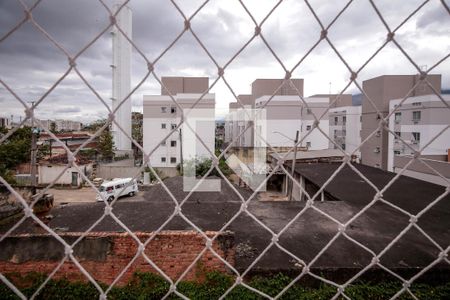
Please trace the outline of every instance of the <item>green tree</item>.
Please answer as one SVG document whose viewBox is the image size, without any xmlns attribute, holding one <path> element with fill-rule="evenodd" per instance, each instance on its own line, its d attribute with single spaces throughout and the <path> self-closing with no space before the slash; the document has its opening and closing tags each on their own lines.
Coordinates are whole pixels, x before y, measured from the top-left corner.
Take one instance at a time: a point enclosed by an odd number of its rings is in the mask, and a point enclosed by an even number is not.
<svg viewBox="0 0 450 300">
<path fill-rule="evenodd" d="M 49 130 L 53 133 L 55 133 L 53 134 L 57 133 L 56 124 L 55 122 L 51 122 L 50 125 L 50 126 Z"/>
<path fill-rule="evenodd" d="M 13 172 L 12 171 L 18 164 L 30 161 L 31 145 L 31 137 L 32 135 L 30 127 L 24 127 L 18 129 L 7 139 L 0 145 L 0 175 L 4 178 L 9 182 L 14 182 Z M 8 131 L 4 128 L 0 128 L 0 136 L 7 134 Z"/>
<path fill-rule="evenodd" d="M 99 119 L 87 125 L 85 125 L 83 129 L 88 131 L 94 133 L 99 129 L 106 124 L 107 120 L 105 119 Z"/>
<path fill-rule="evenodd" d="M 187 172 L 195 167 L 195 177 L 203 177 L 208 171 L 211 167 L 212 163 L 212 159 L 192 159 L 190 160 L 185 160 L 183 164 L 183 171 Z M 233 172 L 229 167 L 222 156 L 219 160 L 218 169 L 227 177 L 233 173 Z M 209 176 L 221 176 L 215 167 L 209 174 Z M 177 170 L 181 176 L 183 172 L 181 172 L 180 164 L 177 164 Z M 221 155 L 217 151 L 216 156 Z"/>
<path fill-rule="evenodd" d="M 99 137 L 98 141 L 98 145 L 97 147 L 99 152 L 103 159 L 112 160 L 114 156 L 114 143 L 112 135 L 108 128 L 106 128 L 101 134 Z"/>
</svg>

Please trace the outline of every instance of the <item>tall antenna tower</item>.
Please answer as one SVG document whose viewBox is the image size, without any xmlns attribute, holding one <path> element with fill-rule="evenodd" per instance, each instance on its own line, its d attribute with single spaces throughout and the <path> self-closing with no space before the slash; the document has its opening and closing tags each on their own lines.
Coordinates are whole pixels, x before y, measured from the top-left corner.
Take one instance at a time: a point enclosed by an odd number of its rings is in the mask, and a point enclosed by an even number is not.
<svg viewBox="0 0 450 300">
<path fill-rule="evenodd" d="M 121 104 L 115 115 L 115 121 L 120 125 L 121 129 L 113 123 L 112 128 L 112 132 L 117 154 L 131 154 L 131 141 L 126 135 L 131 136 L 131 96 L 122 105 L 121 102 L 127 97 L 131 90 L 131 57 L 132 47 L 128 40 L 115 25 L 111 32 L 112 37 L 113 57 L 111 68 L 112 68 L 112 109 L 115 110 Z M 131 10 L 128 6 L 124 6 L 116 17 L 116 21 L 121 30 L 131 39 L 132 37 L 132 15 Z M 117 3 L 114 7 L 114 13 L 122 6 Z"/>
</svg>

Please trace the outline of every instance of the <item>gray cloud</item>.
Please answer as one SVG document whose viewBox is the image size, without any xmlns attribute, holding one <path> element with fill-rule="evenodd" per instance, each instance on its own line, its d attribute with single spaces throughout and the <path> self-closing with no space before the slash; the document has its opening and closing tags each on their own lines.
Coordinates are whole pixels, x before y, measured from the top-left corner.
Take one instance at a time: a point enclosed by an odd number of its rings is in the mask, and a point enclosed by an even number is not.
<svg viewBox="0 0 450 300">
<path fill-rule="evenodd" d="M 40 98 L 69 67 L 67 58 L 38 31 L 31 23 L 27 23 L 0 44 L 0 78 L 9 85 L 26 101 L 34 101 Z M 98 1 L 84 0 L 47 0 L 41 2 L 33 12 L 33 18 L 72 55 L 76 53 L 109 24 L 108 12 Z M 205 6 L 192 21 L 192 28 L 220 65 L 225 63 L 253 36 L 254 24 L 238 2 L 224 1 L 212 1 Z M 292 68 L 319 37 L 321 29 L 304 2 L 284 1 L 262 27 L 263 35 L 288 69 Z M 329 38 L 352 68 L 358 68 L 384 41 L 387 31 L 368 1 L 354 1 L 329 31 Z M 154 60 L 175 38 L 184 29 L 184 21 L 170 1 L 156 1 L 132 0 L 130 4 L 133 11 L 133 41 L 149 60 Z M 421 64 L 431 65 L 450 52 L 448 28 L 449 18 L 439 1 L 427 5 L 398 32 L 396 38 L 409 54 Z M 42 103 L 38 113 L 51 117 L 57 115 L 69 118 L 81 118 L 85 122 L 106 114 L 106 109 L 75 73 L 71 73 Z M 237 93 L 248 93 L 250 84 L 257 77 L 284 77 L 283 70 L 258 36 L 233 62 L 226 71 L 226 77 Z M 344 86 L 348 79 L 348 71 L 326 42 L 322 42 L 300 66 L 293 75 L 305 78 L 305 94 L 328 92 L 329 81 L 337 91 Z M 217 69 L 189 31 L 171 48 L 156 65 L 155 71 L 160 75 L 202 75 L 217 79 Z M 108 104 L 111 91 L 111 38 L 108 32 L 103 35 L 77 59 L 77 68 Z M 410 64 L 392 44 L 381 52 L 379 58 L 374 59 L 361 74 L 360 80 L 384 74 L 415 72 Z M 412 1 L 403 1 L 401 6 L 388 0 L 375 2 L 391 28 L 395 28 L 419 4 Z M 0 1 L 0 38 L 25 15 L 17 1 Z M 345 4 L 322 0 L 311 3 L 325 26 L 331 21 Z M 159 93 L 158 83 L 150 77 L 132 98 L 133 109 L 141 110 L 143 94 Z M 0 112 L 22 114 L 23 109 L 5 89 L 0 88 Z M 146 62 L 134 50 L 133 57 L 133 85 L 137 84 L 147 72 Z M 244 1 L 253 13 L 260 21 L 271 8 L 270 2 Z M 217 94 L 218 106 L 226 107 L 226 102 L 233 100 L 223 83 L 212 90 Z M 189 16 L 201 2 L 178 1 L 181 8 Z M 448 67 L 448 61 L 435 71 L 443 72 L 443 87 L 450 88 L 450 80 L 445 72 Z M 107 5 L 111 8 L 114 1 L 108 0 Z"/>
</svg>

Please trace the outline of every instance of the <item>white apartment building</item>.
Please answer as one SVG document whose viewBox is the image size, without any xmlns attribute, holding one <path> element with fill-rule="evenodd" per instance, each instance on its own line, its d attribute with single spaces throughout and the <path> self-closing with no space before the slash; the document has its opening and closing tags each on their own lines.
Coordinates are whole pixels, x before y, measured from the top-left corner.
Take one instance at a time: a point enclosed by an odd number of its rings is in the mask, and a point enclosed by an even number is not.
<svg viewBox="0 0 450 300">
<path fill-rule="evenodd" d="M 11 129 L 12 125 L 12 123 L 10 119 L 11 118 L 4 117 L 0 117 L 0 128 L 2 128 Z"/>
<path fill-rule="evenodd" d="M 144 95 L 143 100 L 143 148 L 147 154 L 155 150 L 150 157 L 150 162 L 151 166 L 159 169 L 164 172 L 166 176 L 176 176 L 176 166 L 180 163 L 182 158 L 184 161 L 196 158 L 201 159 L 210 157 L 210 151 L 214 153 L 215 141 L 215 94 L 205 94 L 203 98 L 196 104 L 194 110 L 189 110 L 201 96 L 205 88 L 204 84 L 208 85 L 208 78 L 199 78 L 194 84 L 200 83 L 198 89 L 198 93 L 184 93 L 188 86 L 192 87 L 188 82 L 183 88 L 183 83 L 178 87 L 172 82 L 186 81 L 186 78 L 178 77 L 163 77 L 163 82 L 169 90 L 172 96 L 182 108 L 185 114 L 190 114 L 183 119 L 189 123 L 208 148 L 208 150 L 187 126 L 183 125 L 171 133 L 178 125 L 181 122 L 183 114 L 167 93 L 162 95 Z"/>
<path fill-rule="evenodd" d="M 388 171 L 399 172 L 412 158 L 415 152 L 430 143 L 421 153 L 421 157 L 436 170 L 449 179 L 450 179 L 450 166 L 448 154 L 450 147 L 450 129 L 444 130 L 450 125 L 450 111 L 437 95 L 423 95 L 408 98 L 399 106 L 402 99 L 394 99 L 389 102 L 389 112 L 392 112 L 396 107 L 396 111 L 389 119 L 389 129 L 397 134 L 407 145 L 398 138 L 391 134 L 388 136 Z M 434 183 L 446 185 L 445 181 L 423 164 L 419 162 L 414 162 L 403 174 L 423 180 L 429 181 Z M 448 105 L 450 105 L 450 95 L 441 95 Z M 440 133 L 441 133 L 435 140 L 434 138 Z"/>
<path fill-rule="evenodd" d="M 264 106 L 266 117 L 266 141 L 273 147 L 292 147 L 297 131 L 299 131 L 299 140 L 304 139 L 298 146 L 308 148 L 308 150 L 313 150 L 328 149 L 329 145 L 327 137 L 317 129 L 314 129 L 314 119 L 313 114 L 318 118 L 324 113 L 329 104 L 329 97 L 310 97 L 304 98 L 309 108 L 304 105 L 299 96 L 291 95 L 275 96 L 267 103 L 271 96 L 262 96 L 255 100 L 255 108 L 258 109 Z M 327 135 L 329 131 L 329 124 L 328 115 L 325 115 L 320 121 L 319 126 Z"/>
<path fill-rule="evenodd" d="M 329 109 L 329 120 L 330 124 L 329 129 L 329 137 L 345 151 L 350 154 L 354 152 L 361 143 L 361 106 L 345 106 L 341 107 L 337 107 Z M 334 149 L 338 147 L 330 141 L 329 144 L 329 148 Z M 359 150 L 353 154 L 360 158 L 360 152 Z"/>
</svg>

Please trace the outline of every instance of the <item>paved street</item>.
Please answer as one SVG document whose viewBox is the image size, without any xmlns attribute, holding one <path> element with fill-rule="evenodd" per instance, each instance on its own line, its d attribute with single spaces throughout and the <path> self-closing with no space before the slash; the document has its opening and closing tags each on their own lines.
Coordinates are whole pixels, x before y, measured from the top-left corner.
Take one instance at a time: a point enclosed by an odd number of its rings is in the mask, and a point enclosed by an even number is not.
<svg viewBox="0 0 450 300">
<path fill-rule="evenodd" d="M 78 189 L 73 189 L 67 188 L 63 189 L 59 188 L 53 188 L 49 190 L 49 193 L 53 194 L 54 198 L 54 205 L 58 206 L 65 203 L 77 204 L 83 204 L 96 202 L 95 197 L 96 199 L 96 192 L 90 187 L 85 187 Z M 138 194 L 132 197 L 125 196 L 118 199 L 119 202 L 126 201 L 131 201 L 142 200 L 144 194 L 141 190 Z"/>
</svg>

